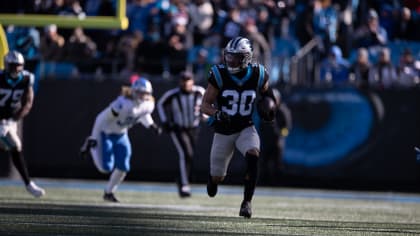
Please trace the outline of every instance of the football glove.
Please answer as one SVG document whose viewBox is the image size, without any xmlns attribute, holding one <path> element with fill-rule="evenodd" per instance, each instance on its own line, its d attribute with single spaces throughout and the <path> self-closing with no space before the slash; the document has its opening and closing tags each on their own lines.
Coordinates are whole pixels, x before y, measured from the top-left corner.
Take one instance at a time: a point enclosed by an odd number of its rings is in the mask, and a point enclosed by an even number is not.
<svg viewBox="0 0 420 236">
<path fill-rule="evenodd" d="M 161 135 L 162 133 L 162 128 L 156 124 L 155 123 L 151 125 L 150 128 L 156 135 Z"/>
<path fill-rule="evenodd" d="M 214 115 L 214 119 L 218 122 L 222 123 L 229 124 L 231 120 L 230 116 L 225 112 L 218 110 Z"/>
</svg>

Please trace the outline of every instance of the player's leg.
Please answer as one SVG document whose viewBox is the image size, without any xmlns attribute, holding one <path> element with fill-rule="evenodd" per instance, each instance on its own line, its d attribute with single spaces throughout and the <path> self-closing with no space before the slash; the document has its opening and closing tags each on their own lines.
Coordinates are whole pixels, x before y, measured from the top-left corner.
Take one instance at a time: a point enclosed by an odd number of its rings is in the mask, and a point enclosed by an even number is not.
<svg viewBox="0 0 420 236">
<path fill-rule="evenodd" d="M 227 135 L 220 134 L 215 132 L 213 139 L 210 156 L 210 173 L 207 185 L 207 192 L 210 197 L 214 197 L 217 193 L 217 188 L 218 184 L 222 182 L 225 178 L 229 163 L 234 153 L 235 141 L 239 134 Z"/>
<path fill-rule="evenodd" d="M 254 194 L 257 181 L 258 177 L 258 163 L 260 147 L 260 140 L 254 125 L 245 129 L 241 132 L 239 137 L 236 142 L 237 149 L 245 156 L 246 168 L 244 182 L 244 197 L 241 206 L 239 215 L 248 218 L 250 218 L 252 214 L 251 206 L 251 202 Z"/>
<path fill-rule="evenodd" d="M 98 171 L 105 174 L 109 173 L 114 169 L 115 159 L 114 161 L 113 144 L 114 146 L 112 139 L 111 141 L 110 135 L 104 134 L 106 133 L 101 133 L 101 134 L 98 141 L 97 139 L 97 145 L 89 149 L 92 157 L 93 162 Z"/>
<path fill-rule="evenodd" d="M 1 137 L 2 142 L 6 148 L 6 150 L 9 150 L 13 163 L 15 167 L 19 173 L 26 187 L 26 190 L 35 197 L 40 197 L 45 195 L 45 190 L 35 184 L 30 178 L 26 163 L 22 153 L 22 146 L 20 138 L 17 131 L 17 123 L 9 121 L 2 124 L 2 129 L 6 130 L 6 135 Z"/>
<path fill-rule="evenodd" d="M 113 153 L 115 157 L 115 168 L 110 176 L 108 183 L 104 191 L 104 197 L 103 195 L 104 200 L 114 202 L 119 202 L 115 195 L 114 195 L 119 185 L 122 183 L 130 169 L 130 162 L 132 151 L 130 142 L 127 133 L 122 135 L 113 135 L 109 138 L 113 141 Z"/>
<path fill-rule="evenodd" d="M 80 156 L 83 158 L 89 158 L 91 154 L 91 148 L 93 148 L 97 146 L 97 140 L 91 137 L 91 136 L 87 136 L 89 137 L 86 137 L 84 142 L 80 149 Z"/>
<path fill-rule="evenodd" d="M 179 193 L 180 197 L 189 197 L 191 194 L 191 192 L 189 184 L 189 180 L 193 155 L 193 144 L 191 140 L 186 131 L 175 131 L 170 133 L 173 142 L 177 150 L 178 154 L 179 175 L 177 181 Z"/>
</svg>

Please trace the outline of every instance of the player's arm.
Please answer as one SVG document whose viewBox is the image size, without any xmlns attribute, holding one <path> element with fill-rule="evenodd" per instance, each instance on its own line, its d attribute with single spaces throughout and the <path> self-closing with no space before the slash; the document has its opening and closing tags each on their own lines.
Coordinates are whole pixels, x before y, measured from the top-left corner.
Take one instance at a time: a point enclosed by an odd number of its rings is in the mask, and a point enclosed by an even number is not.
<svg viewBox="0 0 420 236">
<path fill-rule="evenodd" d="M 204 94 L 202 103 L 201 108 L 202 113 L 209 116 L 213 117 L 217 122 L 220 122 L 228 124 L 230 123 L 230 117 L 227 113 L 217 109 L 214 105 L 216 102 L 219 91 L 219 90 L 210 83 L 209 83 L 207 88 Z"/>
<path fill-rule="evenodd" d="M 27 90 L 24 94 L 22 98 L 22 105 L 20 109 L 16 111 L 16 112 L 13 118 L 15 120 L 19 120 L 21 119 L 29 113 L 32 107 L 34 98 L 34 91 L 32 86 L 29 86 Z"/>
<path fill-rule="evenodd" d="M 261 97 L 265 97 L 266 96 L 270 97 L 275 100 L 276 100 L 274 95 L 272 91 L 269 87 L 269 75 L 265 67 L 264 70 L 264 74 L 263 79 L 262 86 L 260 86 L 260 91 Z"/>
<path fill-rule="evenodd" d="M 276 109 L 279 104 L 277 104 L 277 100 L 274 94 L 273 89 L 269 87 L 269 76 L 265 68 L 264 69 L 264 73 L 263 80 L 260 87 L 259 92 L 261 96 L 259 98 L 257 102 L 257 111 L 261 118 L 265 121 L 271 122 L 274 120 Z"/>
<path fill-rule="evenodd" d="M 118 118 L 119 114 L 123 107 L 123 105 L 119 98 L 116 98 L 111 104 L 111 105 L 107 107 L 101 112 L 96 116 L 91 135 L 91 138 L 96 140 L 99 139 L 102 130 L 112 122 L 113 122 Z"/>
<path fill-rule="evenodd" d="M 216 102 L 217 97 L 219 92 L 217 88 L 210 83 L 208 83 L 208 85 L 204 93 L 202 102 L 201 107 L 201 111 L 205 114 L 209 116 L 214 116 L 217 111 L 217 110 L 214 105 Z"/>
<path fill-rule="evenodd" d="M 148 129 L 151 129 L 155 134 L 160 135 L 162 132 L 162 128 L 158 125 L 156 123 L 152 117 L 152 115 L 151 115 L 154 109 L 154 101 L 149 104 L 148 111 L 145 115 L 141 116 L 138 121 L 139 122 L 145 127 Z"/>
</svg>

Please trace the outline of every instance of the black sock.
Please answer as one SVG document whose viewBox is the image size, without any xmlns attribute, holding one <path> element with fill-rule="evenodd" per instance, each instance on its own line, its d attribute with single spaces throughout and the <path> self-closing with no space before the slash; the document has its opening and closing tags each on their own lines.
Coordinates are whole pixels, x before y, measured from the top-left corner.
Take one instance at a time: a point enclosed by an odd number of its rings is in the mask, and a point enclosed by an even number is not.
<svg viewBox="0 0 420 236">
<path fill-rule="evenodd" d="M 26 164 L 21 151 L 19 151 L 15 148 L 10 151 L 13 163 L 15 167 L 18 171 L 22 178 L 25 184 L 26 185 L 28 185 L 30 183 L 30 179 L 29 174 L 27 169 Z"/>
<path fill-rule="evenodd" d="M 246 160 L 246 174 L 244 182 L 244 201 L 251 201 L 254 194 L 255 189 L 257 181 L 258 173 L 258 156 L 250 154 L 246 154 L 245 158 Z"/>
</svg>

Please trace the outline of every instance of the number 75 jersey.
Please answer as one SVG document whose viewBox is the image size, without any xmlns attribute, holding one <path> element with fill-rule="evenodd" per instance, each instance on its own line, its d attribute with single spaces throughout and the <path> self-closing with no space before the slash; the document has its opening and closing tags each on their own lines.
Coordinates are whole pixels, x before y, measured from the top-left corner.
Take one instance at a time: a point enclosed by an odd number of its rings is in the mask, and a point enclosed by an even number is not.
<svg viewBox="0 0 420 236">
<path fill-rule="evenodd" d="M 219 90 L 217 100 L 217 109 L 226 112 L 231 118 L 230 125 L 215 123 L 215 132 L 227 135 L 236 133 L 249 126 L 253 125 L 252 116 L 254 106 L 257 96 L 261 90 L 266 85 L 269 76 L 263 65 L 257 64 L 250 64 L 242 71 L 231 75 L 223 63 L 212 67 L 209 72 L 208 82 L 213 86 Z"/>
<path fill-rule="evenodd" d="M 25 95 L 30 87 L 32 87 L 34 82 L 34 78 L 33 74 L 25 70 L 23 70 L 16 79 L 10 78 L 4 71 L 0 71 L 0 119 L 8 119 L 12 117 L 22 106 L 22 99 Z"/>
</svg>

